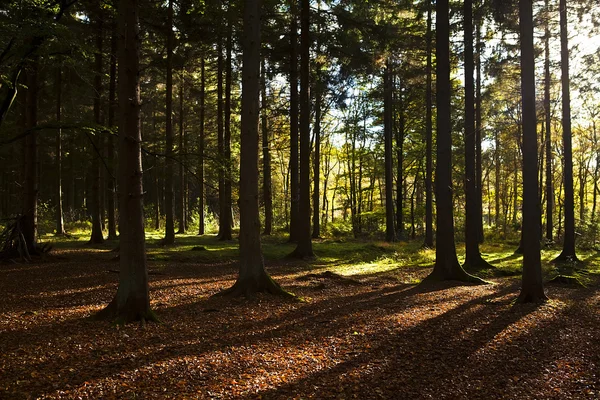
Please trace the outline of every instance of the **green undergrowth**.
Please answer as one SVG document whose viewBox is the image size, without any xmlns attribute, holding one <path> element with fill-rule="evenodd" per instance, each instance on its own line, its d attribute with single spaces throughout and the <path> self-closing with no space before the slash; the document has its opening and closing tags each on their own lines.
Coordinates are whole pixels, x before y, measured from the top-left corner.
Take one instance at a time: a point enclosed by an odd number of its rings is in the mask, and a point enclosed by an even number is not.
<svg viewBox="0 0 600 400">
<path fill-rule="evenodd" d="M 435 250 L 421 248 L 421 241 L 387 243 L 382 241 L 374 241 L 332 238 L 313 241 L 313 248 L 317 258 L 312 262 L 287 260 L 285 257 L 294 250 L 295 244 L 287 242 L 287 236 L 280 234 L 262 237 L 263 253 L 268 265 L 280 263 L 297 267 L 299 271 L 305 270 L 315 272 L 330 271 L 340 275 L 367 279 L 381 277 L 398 280 L 407 283 L 418 283 L 434 264 L 435 258 Z M 162 246 L 163 233 L 150 231 L 146 234 L 148 259 L 155 268 L 167 269 L 170 262 L 201 264 L 235 264 L 239 257 L 239 248 L 236 236 L 230 241 L 220 241 L 213 235 L 198 236 L 194 234 L 176 235 L 175 244 L 170 246 Z M 589 284 L 595 274 L 600 275 L 600 252 L 579 250 L 578 255 L 582 263 L 555 264 L 551 262 L 560 252 L 560 247 L 542 249 L 542 264 L 546 281 L 558 275 L 566 275 L 575 277 L 585 284 Z M 511 242 L 485 243 L 481 245 L 482 257 L 491 264 L 493 268 L 476 271 L 474 274 L 485 279 L 507 277 L 519 278 L 522 270 L 522 256 L 514 254 L 515 244 Z M 51 242 L 55 248 L 89 248 L 99 251 L 109 251 L 118 247 L 118 240 L 92 246 L 88 245 L 89 232 L 81 230 L 64 237 L 45 235 L 40 240 L 44 242 Z M 458 242 L 457 250 L 459 261 L 464 263 L 464 246 Z"/>
</svg>

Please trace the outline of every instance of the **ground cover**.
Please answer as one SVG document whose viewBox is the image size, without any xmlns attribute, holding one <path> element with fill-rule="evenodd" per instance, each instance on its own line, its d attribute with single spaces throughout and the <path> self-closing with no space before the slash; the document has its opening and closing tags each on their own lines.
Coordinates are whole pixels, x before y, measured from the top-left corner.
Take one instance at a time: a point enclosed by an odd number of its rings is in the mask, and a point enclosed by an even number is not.
<svg viewBox="0 0 600 400">
<path fill-rule="evenodd" d="M 550 302 L 542 305 L 514 305 L 519 288 L 520 257 L 512 255 L 514 244 L 484 245 L 483 252 L 496 268 L 481 273 L 492 285 L 468 286 L 446 283 L 424 286 L 418 284 L 430 270 L 435 252 L 420 249 L 417 243 L 386 244 L 348 240 L 324 240 L 315 242 L 316 261 L 311 263 L 285 260 L 284 256 L 294 248 L 281 237 L 266 238 L 264 248 L 268 269 L 274 278 L 304 301 L 293 301 L 264 296 L 251 300 L 235 300 L 210 297 L 235 282 L 237 242 L 220 242 L 211 237 L 182 236 L 175 247 L 159 247 L 158 236 L 148 235 L 148 249 L 152 305 L 163 322 L 159 324 L 116 326 L 86 318 L 111 300 L 118 278 L 113 241 L 92 249 L 76 238 L 55 241 L 53 253 L 29 263 L 0 264 L 0 398 L 360 398 L 432 399 L 557 398 L 598 398 L 600 394 L 600 338 L 598 252 L 580 253 L 587 264 L 568 269 L 587 286 L 547 285 Z M 559 252 L 550 248 L 543 253 L 546 280 L 557 274 L 557 267 L 548 262 Z"/>
</svg>

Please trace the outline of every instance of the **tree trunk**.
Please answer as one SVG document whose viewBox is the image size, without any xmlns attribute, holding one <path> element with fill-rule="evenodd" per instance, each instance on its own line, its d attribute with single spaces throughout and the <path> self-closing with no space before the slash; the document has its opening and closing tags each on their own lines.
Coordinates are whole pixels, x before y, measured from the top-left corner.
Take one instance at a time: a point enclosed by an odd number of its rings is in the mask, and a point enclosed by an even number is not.
<svg viewBox="0 0 600 400">
<path fill-rule="evenodd" d="M 114 160 L 115 156 L 114 151 L 114 136 L 111 132 L 107 139 L 107 164 L 109 168 L 108 174 L 107 191 L 106 195 L 107 201 L 108 233 L 108 239 L 113 240 L 117 239 L 117 235 L 115 201 L 115 165 Z M 117 40 L 116 23 L 114 23 L 111 38 L 110 65 L 109 70 L 109 93 L 108 116 L 108 127 L 113 129 L 115 125 L 116 97 L 117 65 Z"/>
<path fill-rule="evenodd" d="M 534 33 L 532 0 L 519 0 L 521 64 L 521 87 L 523 118 L 522 116 L 523 152 L 523 221 L 522 234 L 523 256 L 522 289 L 517 302 L 538 302 L 543 301 L 547 298 L 543 288 L 541 266 L 539 224 L 540 214 L 538 198 L 537 165 L 537 137 L 535 99 L 535 71 L 534 48 Z"/>
<path fill-rule="evenodd" d="M 162 244 L 168 245 L 173 244 L 175 239 L 174 218 L 174 188 L 173 141 L 174 140 L 173 133 L 172 119 L 173 107 L 172 103 L 173 93 L 173 48 L 174 44 L 173 21 L 173 0 L 169 0 L 168 4 L 167 25 L 167 50 L 166 95 L 166 138 L 165 161 L 165 176 L 164 180 L 165 194 L 165 214 L 166 218 L 165 225 L 165 237 Z"/>
<path fill-rule="evenodd" d="M 310 193 L 310 102 L 309 90 L 310 84 L 309 78 L 310 74 L 310 47 L 309 26 L 310 0 L 301 0 L 301 64 L 300 79 L 301 83 L 300 100 L 300 187 L 299 193 L 300 197 L 298 219 L 298 244 L 291 256 L 304 259 L 310 258 L 314 258 L 311 235 L 310 222 L 311 216 Z"/>
<path fill-rule="evenodd" d="M 290 233 L 289 242 L 298 242 L 299 212 L 299 131 L 298 114 L 299 106 L 298 83 L 297 25 L 297 8 L 296 4 L 298 0 L 290 0 L 291 7 L 290 50 L 290 149 L 290 195 L 291 199 L 290 214 L 290 226 L 289 231 Z"/>
<path fill-rule="evenodd" d="M 97 132 L 91 139 L 92 145 L 90 146 L 92 159 L 90 175 L 91 183 L 91 191 L 89 199 L 90 210 L 92 217 L 92 230 L 89 244 L 99 244 L 104 242 L 102 227 L 101 202 L 101 194 L 100 151 L 101 147 L 100 132 Z M 102 83 L 103 47 L 103 24 L 102 16 L 98 15 L 98 20 L 96 23 L 96 48 L 94 68 L 95 69 L 94 86 L 94 90 L 95 94 L 93 107 L 94 111 L 94 121 L 97 126 L 102 125 L 101 110 L 102 95 L 103 87 Z"/>
<path fill-rule="evenodd" d="M 561 61 L 562 104 L 563 146 L 564 167 L 563 171 L 564 179 L 564 217 L 565 219 L 563 248 L 561 254 L 553 261 L 560 262 L 574 262 L 578 261 L 575 248 L 575 226 L 574 203 L 573 171 L 572 150 L 571 112 L 570 107 L 570 88 L 569 63 L 567 5 L 565 0 L 560 0 L 559 4 L 560 12 Z"/>
<path fill-rule="evenodd" d="M 432 114 L 432 26 L 432 13 L 431 0 L 427 0 L 427 28 L 426 39 L 427 45 L 426 84 L 426 165 L 425 188 L 426 205 L 425 206 L 425 237 L 423 247 L 432 248 L 434 244 L 433 237 L 433 164 L 432 155 L 433 151 Z"/>
<path fill-rule="evenodd" d="M 265 270 L 262 252 L 260 234 L 258 168 L 258 153 L 259 135 L 258 128 L 259 114 L 260 62 L 260 0 L 244 3 L 243 67 L 242 72 L 242 112 L 240 187 L 240 264 L 239 273 L 236 283 L 229 289 L 220 293 L 224 295 L 253 297 L 255 293 L 260 292 L 291 296 L 272 280 Z"/>
<path fill-rule="evenodd" d="M 396 241 L 394 206 L 393 195 L 393 159 L 392 155 L 393 117 L 392 107 L 393 97 L 393 92 L 391 78 L 392 71 L 389 57 L 387 57 L 384 73 L 384 136 L 385 158 L 385 199 L 386 221 L 386 242 L 392 242 Z M 400 182 L 400 176 L 398 176 L 398 182 Z"/>
<path fill-rule="evenodd" d="M 123 323 L 136 320 L 157 320 L 150 308 L 144 230 L 142 172 L 140 110 L 140 72 L 139 68 L 140 40 L 138 21 L 138 0 L 120 0 L 118 10 L 119 38 L 120 44 L 118 52 L 119 62 L 119 144 L 119 185 L 122 189 L 119 194 L 121 215 L 120 222 L 120 265 L 119 284 L 116 295 L 108 306 L 97 314 L 97 318 L 104 318 Z"/>
<path fill-rule="evenodd" d="M 262 107 L 261 117 L 262 139 L 263 167 L 263 195 L 265 219 L 265 224 L 263 234 L 267 235 L 271 235 L 272 230 L 273 218 L 272 179 L 271 172 L 270 135 L 269 136 L 268 113 L 266 73 L 265 59 L 262 57 L 261 64 L 261 91 Z"/>
<path fill-rule="evenodd" d="M 482 95 L 481 91 L 482 71 L 482 64 L 481 60 L 485 45 L 481 40 L 481 31 L 483 15 L 483 8 L 481 2 L 477 8 L 476 27 L 476 77 L 477 75 L 476 84 L 475 127 L 475 158 L 476 184 L 477 218 L 476 222 L 477 226 L 479 243 L 484 243 L 483 216 L 483 201 L 482 178 L 482 109 Z"/>
<path fill-rule="evenodd" d="M 396 203 L 397 203 L 396 210 L 397 238 L 401 240 L 404 239 L 404 220 L 403 216 L 404 212 L 404 199 L 405 195 L 404 186 L 405 182 L 404 163 L 404 150 L 405 130 L 406 126 L 404 104 L 402 89 L 399 92 L 399 124 L 395 134 L 396 138 L 397 162 Z"/>
<path fill-rule="evenodd" d="M 56 173 L 56 231 L 56 235 L 65 235 L 63 213 L 62 190 L 62 142 L 61 138 L 62 130 L 60 126 L 62 118 L 62 59 L 61 62 L 57 68 L 56 83 L 56 121 L 59 126 L 56 133 L 55 163 Z"/>
<path fill-rule="evenodd" d="M 24 183 L 23 210 L 22 208 L 23 222 L 22 229 L 24 240 L 30 254 L 37 254 L 37 216 L 38 194 L 39 189 L 38 184 L 38 175 L 39 159 L 37 141 L 37 132 L 33 131 L 25 137 L 24 148 Z M 27 85 L 25 108 L 25 127 L 27 131 L 37 127 L 38 96 L 38 57 L 34 56 L 27 69 L 25 81 Z"/>
<path fill-rule="evenodd" d="M 454 230 L 452 196 L 452 158 L 451 121 L 450 40 L 449 7 L 448 0 L 437 0 L 436 5 L 436 54 L 437 64 L 436 68 L 437 118 L 437 148 L 436 181 L 437 232 L 436 249 L 436 259 L 433 270 L 426 280 L 457 280 L 482 283 L 480 279 L 466 273 L 458 262 L 454 238 Z"/>
<path fill-rule="evenodd" d="M 492 268 L 493 267 L 482 258 L 479 248 L 482 228 L 481 211 L 479 200 L 480 183 L 477 162 L 482 162 L 477 153 L 477 131 L 475 113 L 474 72 L 473 29 L 473 23 L 472 0 L 464 0 L 464 38 L 465 62 L 464 66 L 465 80 L 465 134 L 464 138 L 465 144 L 465 191 L 466 211 L 465 240 L 466 254 L 464 266 L 465 270 L 476 270 Z"/>
<path fill-rule="evenodd" d="M 317 76 L 314 84 L 315 94 L 314 98 L 315 104 L 314 138 L 314 149 L 313 172 L 313 214 L 312 221 L 313 223 L 312 238 L 320 238 L 320 173 L 321 151 L 321 130 L 322 108 L 322 93 L 320 71 L 320 63 L 317 64 L 316 72 Z"/>
<path fill-rule="evenodd" d="M 549 44 L 550 34 L 548 22 L 545 23 L 545 57 L 544 68 L 545 72 L 544 87 L 544 103 L 545 125 L 545 141 L 546 163 L 546 239 L 548 243 L 553 242 L 553 219 L 554 193 L 552 171 L 553 158 L 552 151 L 551 122 L 550 85 L 551 87 L 550 64 L 550 55 Z M 546 10 L 549 6 L 549 0 L 546 0 Z"/>
<path fill-rule="evenodd" d="M 204 163 L 205 133 L 205 99 L 206 91 L 205 68 L 205 59 L 203 55 L 201 61 L 200 104 L 199 127 L 199 150 L 198 148 L 199 156 L 198 173 L 197 173 L 199 181 L 198 207 L 199 229 L 199 235 L 205 235 L 204 200 L 205 195 L 204 184 Z"/>
<path fill-rule="evenodd" d="M 228 21 L 226 45 L 225 86 L 224 121 L 223 146 L 223 161 L 224 171 L 222 212 L 219 221 L 219 239 L 224 241 L 227 240 L 232 240 L 232 194 L 231 181 L 232 177 L 231 146 L 231 108 L 232 76 L 233 16 L 232 6 L 230 1 L 227 12 L 228 16 Z"/>
<path fill-rule="evenodd" d="M 178 160 L 179 166 L 179 185 L 180 189 L 179 192 L 178 223 L 179 225 L 177 234 L 185 234 L 186 230 L 186 223 L 185 184 L 185 178 L 184 159 L 186 150 L 184 144 L 184 98 L 184 71 L 182 71 L 181 79 L 179 87 L 179 122 L 178 120 L 179 130 Z"/>
</svg>

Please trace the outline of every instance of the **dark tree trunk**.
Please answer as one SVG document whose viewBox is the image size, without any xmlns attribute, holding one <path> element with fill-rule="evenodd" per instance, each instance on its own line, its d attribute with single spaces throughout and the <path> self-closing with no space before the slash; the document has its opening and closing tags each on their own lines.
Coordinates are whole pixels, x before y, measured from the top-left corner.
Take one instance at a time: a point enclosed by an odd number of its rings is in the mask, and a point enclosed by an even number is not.
<svg viewBox="0 0 600 400">
<path fill-rule="evenodd" d="M 62 130 L 60 126 L 62 118 L 62 61 L 57 68 L 56 83 L 56 121 L 59 126 L 56 133 L 55 163 L 56 173 L 56 231 L 56 235 L 65 235 L 63 213 L 62 188 L 62 140 L 61 138 Z"/>
<path fill-rule="evenodd" d="M 391 78 L 392 72 L 389 57 L 386 61 L 384 73 L 384 136 L 385 158 L 385 199 L 386 221 L 386 241 L 391 242 L 396 241 L 394 206 L 393 195 L 393 158 L 392 154 L 393 118 L 392 106 L 393 100 L 393 94 Z M 400 182 L 400 176 L 398 176 L 398 182 Z"/>
<path fill-rule="evenodd" d="M 574 189 L 573 184 L 572 138 L 571 121 L 570 98 L 569 55 L 568 43 L 567 8 L 566 0 L 560 0 L 559 4 L 560 12 L 561 61 L 562 104 L 563 146 L 564 167 L 563 171 L 564 177 L 564 235 L 563 248 L 561 254 L 554 260 L 558 262 L 567 261 L 578 261 L 576 254 L 575 241 Z"/>
<path fill-rule="evenodd" d="M 494 156 L 495 178 L 495 214 L 494 218 L 497 231 L 500 223 L 500 197 L 501 199 L 500 192 L 501 173 L 500 164 L 500 143 L 498 129 L 494 133 Z M 506 220 L 506 213 L 505 218 Z"/>
<path fill-rule="evenodd" d="M 482 77 L 482 64 L 481 60 L 485 45 L 481 40 L 481 31 L 483 15 L 483 8 L 481 3 L 477 6 L 476 29 L 476 52 L 477 56 L 476 63 L 476 94 L 475 117 L 475 152 L 476 190 L 477 211 L 478 213 L 476 222 L 478 231 L 478 239 L 479 243 L 484 243 L 483 217 L 483 206 L 482 165 L 482 101 L 481 85 Z"/>
<path fill-rule="evenodd" d="M 224 295 L 253 297 L 256 292 L 265 292 L 290 296 L 276 283 L 270 277 L 265 270 L 262 252 L 260 234 L 258 168 L 258 153 L 259 135 L 258 128 L 259 114 L 260 62 L 260 0 L 244 3 L 243 65 L 242 74 L 242 102 L 240 190 L 240 263 L 238 279 L 232 288 L 220 293 Z"/>
<path fill-rule="evenodd" d="M 427 31 L 426 35 L 427 51 L 426 78 L 426 163 L 425 186 L 425 195 L 426 199 L 425 212 L 425 237 L 423 246 L 427 248 L 433 248 L 434 243 L 433 238 L 433 157 L 432 108 L 432 13 L 431 0 L 427 0 Z"/>
<path fill-rule="evenodd" d="M 535 71 L 534 48 L 534 34 L 532 0 L 519 0 L 521 64 L 521 87 L 523 118 L 522 122 L 523 144 L 523 221 L 522 234 L 523 256 L 522 289 L 518 299 L 519 302 L 538 302 L 546 299 L 543 287 L 541 266 L 539 224 L 540 214 L 538 198 L 537 165 L 537 142 L 535 98 Z"/>
<path fill-rule="evenodd" d="M 185 234 L 186 230 L 186 205 L 185 174 L 184 161 L 186 150 L 184 144 L 184 134 L 185 136 L 184 127 L 184 71 L 182 71 L 181 79 L 179 89 L 179 119 L 178 123 L 179 127 L 179 144 L 178 149 L 179 157 L 179 180 L 180 192 L 178 212 L 178 222 L 179 226 L 177 234 Z"/>
<path fill-rule="evenodd" d="M 265 61 L 263 57 L 262 61 L 261 74 L 261 90 L 262 108 L 261 117 L 262 139 L 263 169 L 263 195 L 265 219 L 265 224 L 263 234 L 267 235 L 271 235 L 273 220 L 273 204 L 272 193 L 271 164 L 270 143 L 270 139 L 268 121 L 268 113 L 266 72 Z"/>
<path fill-rule="evenodd" d="M 314 98 L 315 104 L 314 138 L 313 180 L 313 214 L 312 221 L 313 225 L 312 234 L 312 238 L 320 238 L 320 174 L 321 152 L 321 129 L 322 107 L 322 93 L 320 71 L 320 64 L 317 64 L 316 79 L 314 84 L 315 94 Z"/>
<path fill-rule="evenodd" d="M 38 177 L 39 159 L 37 141 L 37 132 L 33 131 L 25 137 L 24 148 L 24 184 L 23 188 L 24 192 L 22 213 L 23 217 L 23 224 L 21 227 L 26 245 L 30 254 L 37 254 L 37 224 L 38 186 Z M 25 128 L 29 130 L 37 127 L 38 101 L 38 57 L 34 56 L 27 69 L 25 81 L 27 85 L 25 108 Z"/>
<path fill-rule="evenodd" d="M 232 240 L 232 191 L 231 184 L 232 174 L 231 170 L 232 166 L 231 159 L 231 100 L 232 75 L 233 15 L 231 1 L 228 5 L 228 21 L 226 45 L 225 85 L 224 118 L 223 147 L 223 162 L 224 174 L 223 189 L 222 210 L 219 222 L 219 239 L 224 241 L 227 240 Z"/>
<path fill-rule="evenodd" d="M 119 187 L 124 189 L 119 193 L 121 215 L 120 222 L 120 265 L 119 284 L 116 295 L 106 308 L 101 311 L 95 316 L 123 323 L 136 320 L 157 320 L 150 308 L 144 230 L 140 114 L 140 81 L 139 58 L 141 44 L 138 23 L 138 0 L 120 0 L 118 10 L 119 38 L 120 45 L 118 50 L 119 82 Z"/>
<path fill-rule="evenodd" d="M 399 89 L 398 120 L 399 123 L 395 133 L 396 140 L 397 162 L 396 202 L 396 221 L 397 239 L 403 240 L 405 238 L 404 219 L 404 203 L 405 193 L 404 186 L 406 181 L 404 167 L 404 145 L 406 124 L 405 115 L 403 93 Z"/>
<path fill-rule="evenodd" d="M 436 181 L 437 232 L 436 247 L 436 260 L 432 273 L 426 278 L 430 280 L 457 280 L 482 283 L 480 279 L 466 273 L 459 263 L 457 257 L 454 236 L 453 207 L 452 196 L 452 164 L 451 113 L 450 48 L 449 0 L 438 0 L 436 4 L 436 19 L 437 23 L 436 38 L 436 54 L 437 64 L 436 68 L 437 108 L 437 148 Z"/>
<path fill-rule="evenodd" d="M 205 133 L 205 96 L 206 92 L 205 69 L 205 60 L 202 56 L 201 63 L 201 78 L 200 97 L 199 134 L 199 144 L 198 148 L 199 156 L 198 173 L 197 173 L 199 181 L 198 207 L 199 229 L 199 235 L 205 235 L 204 206 L 204 163 Z"/>
<path fill-rule="evenodd" d="M 474 70 L 472 0 L 464 0 L 464 35 L 465 65 L 464 70 L 465 76 L 465 182 L 466 217 L 465 240 L 466 254 L 464 268 L 468 270 L 475 270 L 492 268 L 493 267 L 482 258 L 479 247 L 481 229 L 481 211 L 478 190 L 480 190 L 477 161 L 481 161 L 477 154 L 477 139 L 475 118 Z"/>
<path fill-rule="evenodd" d="M 297 242 L 299 237 L 298 233 L 299 219 L 299 134 L 299 130 L 298 116 L 299 106 L 298 83 L 298 65 L 297 42 L 297 0 L 290 0 L 291 23 L 290 32 L 290 131 L 290 198 L 291 196 L 289 232 L 290 232 L 289 242 Z"/>
<path fill-rule="evenodd" d="M 174 140 L 173 133 L 172 119 L 173 107 L 172 103 L 173 99 L 173 58 L 174 34 L 172 29 L 173 25 L 173 0 L 169 0 L 168 4 L 167 25 L 167 50 L 166 93 L 166 137 L 165 160 L 165 176 L 164 180 L 165 194 L 165 214 L 166 218 L 165 225 L 165 237 L 162 242 L 167 245 L 173 244 L 175 239 L 174 218 L 174 189 L 173 140 Z"/>
<path fill-rule="evenodd" d="M 115 165 L 114 160 L 115 156 L 114 151 L 114 136 L 111 132 L 107 139 L 107 164 L 109 168 L 108 174 L 107 191 L 106 197 L 107 201 L 108 233 L 108 239 L 113 240 L 117 238 L 115 199 Z M 116 24 L 113 24 L 113 30 L 111 38 L 111 44 L 109 78 L 109 93 L 108 116 L 108 127 L 112 129 L 115 125 L 116 97 L 117 65 L 117 39 Z M 158 196 L 157 201 L 158 204 Z"/>
<path fill-rule="evenodd" d="M 90 175 L 91 185 L 91 192 L 88 198 L 92 220 L 92 230 L 89 244 L 99 244 L 104 242 L 102 227 L 101 196 L 100 149 L 102 148 L 100 144 L 99 133 L 96 133 L 91 139 L 92 145 L 90 146 L 92 159 Z M 98 15 L 98 20 L 96 23 L 96 48 L 94 68 L 95 69 L 94 86 L 94 90 L 95 94 L 93 107 L 94 113 L 94 121 L 97 126 L 102 125 L 101 111 L 102 95 L 103 88 L 102 81 L 103 49 L 103 27 L 102 16 Z"/>
<path fill-rule="evenodd" d="M 300 79 L 301 83 L 300 100 L 300 191 L 298 221 L 298 244 L 292 255 L 293 257 L 304 258 L 314 258 L 314 254 L 312 246 L 310 223 L 311 216 L 310 199 L 310 171 L 311 167 L 310 160 L 310 98 L 309 91 L 310 83 L 309 79 L 310 69 L 310 45 L 309 28 L 310 0 L 301 0 L 301 62 Z"/>
</svg>

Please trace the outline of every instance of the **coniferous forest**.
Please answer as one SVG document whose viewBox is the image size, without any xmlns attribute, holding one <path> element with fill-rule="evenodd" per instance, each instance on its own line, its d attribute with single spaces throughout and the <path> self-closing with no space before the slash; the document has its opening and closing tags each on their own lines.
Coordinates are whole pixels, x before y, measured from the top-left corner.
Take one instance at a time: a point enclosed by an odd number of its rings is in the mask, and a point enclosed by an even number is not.
<svg viewBox="0 0 600 400">
<path fill-rule="evenodd" d="M 600 60 L 600 3 L 580 0 L 4 0 L 0 10 L 0 399 L 140 398 L 413 399 L 592 399 L 600 397 Z"/>
</svg>

